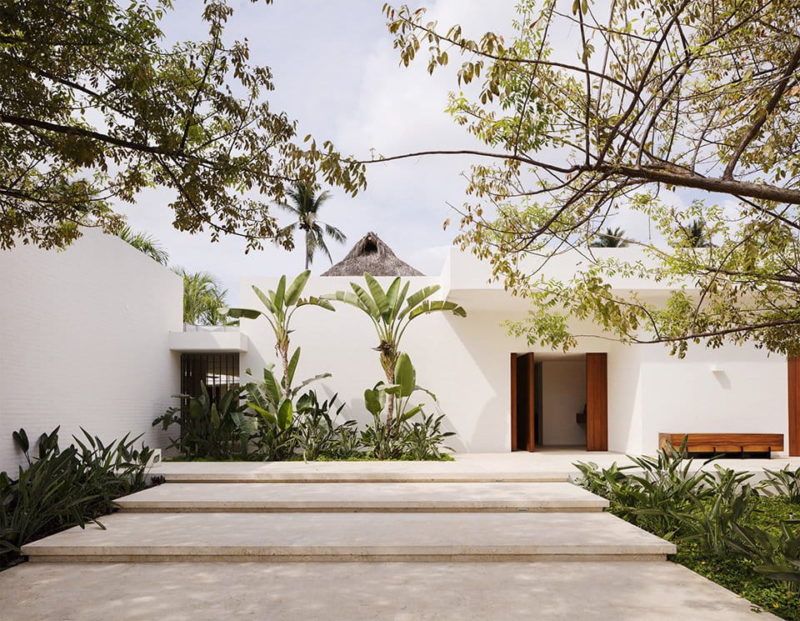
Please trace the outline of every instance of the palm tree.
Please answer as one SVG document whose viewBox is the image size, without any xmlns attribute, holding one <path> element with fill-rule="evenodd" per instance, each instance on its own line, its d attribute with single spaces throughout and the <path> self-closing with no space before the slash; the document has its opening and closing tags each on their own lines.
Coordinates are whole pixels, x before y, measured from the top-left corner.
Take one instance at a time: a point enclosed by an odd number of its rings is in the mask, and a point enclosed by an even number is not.
<svg viewBox="0 0 800 621">
<path fill-rule="evenodd" d="M 287 191 L 290 203 L 279 203 L 278 206 L 297 216 L 297 221 L 282 230 L 286 231 L 303 230 L 305 237 L 305 269 L 308 270 L 317 251 L 322 251 L 332 263 L 331 254 L 325 242 L 326 236 L 340 243 L 346 242 L 346 236 L 341 230 L 318 219 L 319 208 L 332 196 L 326 191 L 318 194 L 307 184 L 299 181 L 294 188 Z"/>
<path fill-rule="evenodd" d="M 188 272 L 182 268 L 174 268 L 174 272 L 182 277 L 184 285 L 183 322 L 198 325 L 219 325 L 224 324 L 226 320 L 221 310 L 227 306 L 226 302 L 227 290 L 223 289 L 218 280 L 208 272 Z"/>
<path fill-rule="evenodd" d="M 590 247 L 603 248 L 619 248 L 628 246 L 628 240 L 625 239 L 625 231 L 620 228 L 613 229 L 609 227 L 603 232 L 597 234 L 595 239 L 590 245 Z"/>
<path fill-rule="evenodd" d="M 684 231 L 689 246 L 695 248 L 707 248 L 713 246 L 707 228 L 706 220 L 699 218 L 694 220 L 686 227 L 682 227 Z"/>
<path fill-rule="evenodd" d="M 115 231 L 115 235 L 138 250 L 147 255 L 162 265 L 167 265 L 169 261 L 169 257 L 168 253 L 163 247 L 160 242 L 150 235 L 145 233 L 133 231 L 129 225 L 123 225 Z"/>
</svg>

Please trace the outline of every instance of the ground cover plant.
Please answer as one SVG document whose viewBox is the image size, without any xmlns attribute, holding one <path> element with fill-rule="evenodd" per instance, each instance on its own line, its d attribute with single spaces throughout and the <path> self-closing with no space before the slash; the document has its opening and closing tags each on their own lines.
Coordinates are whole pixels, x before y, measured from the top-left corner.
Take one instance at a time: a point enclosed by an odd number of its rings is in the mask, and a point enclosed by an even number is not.
<svg viewBox="0 0 800 621">
<path fill-rule="evenodd" d="M 753 475 L 715 466 L 713 470 L 698 470 L 699 464 L 686 457 L 682 449 L 667 448 L 660 451 L 656 457 L 632 457 L 633 464 L 629 466 L 614 465 L 604 469 L 593 463 L 575 463 L 581 474 L 578 483 L 589 490 L 608 499 L 612 513 L 676 544 L 678 551 L 673 560 L 737 593 L 763 609 L 786 619 L 800 620 L 800 499 L 796 493 L 800 486 L 800 470 L 766 471 L 766 480 L 753 485 Z"/>
<path fill-rule="evenodd" d="M 146 472 L 153 451 L 146 447 L 134 448 L 139 438 L 130 439 L 126 436 L 109 444 L 83 430 L 83 437 L 73 437 L 74 443 L 62 450 L 59 445 L 59 427 L 52 432 L 41 436 L 37 443 L 37 455 L 31 456 L 33 447 L 24 429 L 13 433 L 14 443 L 25 455 L 26 464 L 19 467 L 16 479 L 6 472 L 0 472 L 0 568 L 13 564 L 20 558 L 21 547 L 31 541 L 73 526 L 84 526 L 92 522 L 100 524 L 97 519 L 115 509 L 114 499 L 142 489 L 147 486 Z"/>
</svg>

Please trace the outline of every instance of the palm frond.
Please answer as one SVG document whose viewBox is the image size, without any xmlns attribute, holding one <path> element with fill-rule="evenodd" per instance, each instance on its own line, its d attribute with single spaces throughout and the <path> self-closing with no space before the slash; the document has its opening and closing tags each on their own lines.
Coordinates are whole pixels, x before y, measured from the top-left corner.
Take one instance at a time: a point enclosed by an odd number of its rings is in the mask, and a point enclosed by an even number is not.
<svg viewBox="0 0 800 621">
<path fill-rule="evenodd" d="M 133 231 L 129 225 L 124 225 L 115 231 L 116 236 L 146 255 L 163 265 L 167 265 L 169 261 L 169 254 L 159 241 L 151 235 L 145 233 Z"/>
<path fill-rule="evenodd" d="M 315 254 L 320 250 L 332 262 L 330 251 L 325 242 L 326 236 L 339 243 L 345 243 L 346 237 L 342 231 L 335 227 L 318 221 L 318 212 L 322 205 L 331 198 L 331 194 L 326 190 L 316 194 L 314 187 L 304 182 L 298 182 L 295 186 L 286 191 L 287 203 L 278 203 L 279 207 L 297 216 L 297 221 L 281 229 L 281 232 L 290 232 L 301 230 L 305 232 L 305 256 L 306 270 L 312 264 Z"/>
</svg>

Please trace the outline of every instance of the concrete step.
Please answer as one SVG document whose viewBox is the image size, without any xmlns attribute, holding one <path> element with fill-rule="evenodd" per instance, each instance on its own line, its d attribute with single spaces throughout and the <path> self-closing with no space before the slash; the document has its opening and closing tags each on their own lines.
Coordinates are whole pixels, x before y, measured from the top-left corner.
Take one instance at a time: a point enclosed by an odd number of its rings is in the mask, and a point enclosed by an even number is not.
<svg viewBox="0 0 800 621">
<path fill-rule="evenodd" d="M 278 561 L 295 560 L 312 561 L 519 560 L 657 560 L 675 552 L 673 545 L 607 513 L 363 513 L 118 513 L 102 519 L 105 530 L 95 525 L 71 529 L 24 546 L 23 551 L 33 561 L 89 561 L 112 562 L 150 561 Z"/>
<path fill-rule="evenodd" d="M 166 483 L 116 500 L 123 511 L 150 512 L 217 512 L 336 511 L 437 512 L 479 511 L 496 512 L 535 511 L 600 511 L 608 506 L 608 501 L 570 483 L 505 483 L 340 483 L 335 485 L 323 483 Z"/>
<path fill-rule="evenodd" d="M 214 482 L 220 483 L 281 482 L 291 483 L 316 482 L 322 483 L 361 482 L 568 482 L 570 474 L 567 470 L 554 472 L 534 468 L 522 461 L 507 465 L 503 468 L 493 468 L 491 463 L 476 463 L 461 460 L 448 462 L 370 462 L 366 461 L 342 462 L 163 462 L 156 465 L 151 471 L 153 475 L 164 477 L 167 482 L 203 483 Z"/>
<path fill-rule="evenodd" d="M 710 621 L 776 621 L 776 617 L 680 565 L 666 562 L 553 562 L 543 563 L 304 563 L 282 564 L 258 563 L 123 563 L 111 565 L 25 563 L 0 574 L 0 617 L 9 620 L 42 621 L 58 620 L 89 621 L 218 621 L 222 619 L 268 619 L 272 621 L 388 620 L 403 621 L 581 621 L 664 621 L 687 620 Z"/>
</svg>

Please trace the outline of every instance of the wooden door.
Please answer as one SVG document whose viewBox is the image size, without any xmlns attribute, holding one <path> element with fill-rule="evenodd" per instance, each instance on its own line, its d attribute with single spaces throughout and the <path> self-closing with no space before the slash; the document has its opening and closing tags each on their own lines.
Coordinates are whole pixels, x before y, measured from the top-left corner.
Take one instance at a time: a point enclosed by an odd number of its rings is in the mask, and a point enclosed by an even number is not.
<svg viewBox="0 0 800 621">
<path fill-rule="evenodd" d="M 586 353 L 586 451 L 608 451 L 608 402 L 607 367 L 607 353 Z"/>
<path fill-rule="evenodd" d="M 789 456 L 800 456 L 800 358 L 790 358 L 787 363 L 788 369 L 788 436 Z"/>
<path fill-rule="evenodd" d="M 510 366 L 511 384 L 511 451 L 520 450 L 535 451 L 535 424 L 534 419 L 535 397 L 535 383 L 534 379 L 535 363 L 533 352 L 523 354 L 511 354 Z"/>
</svg>

